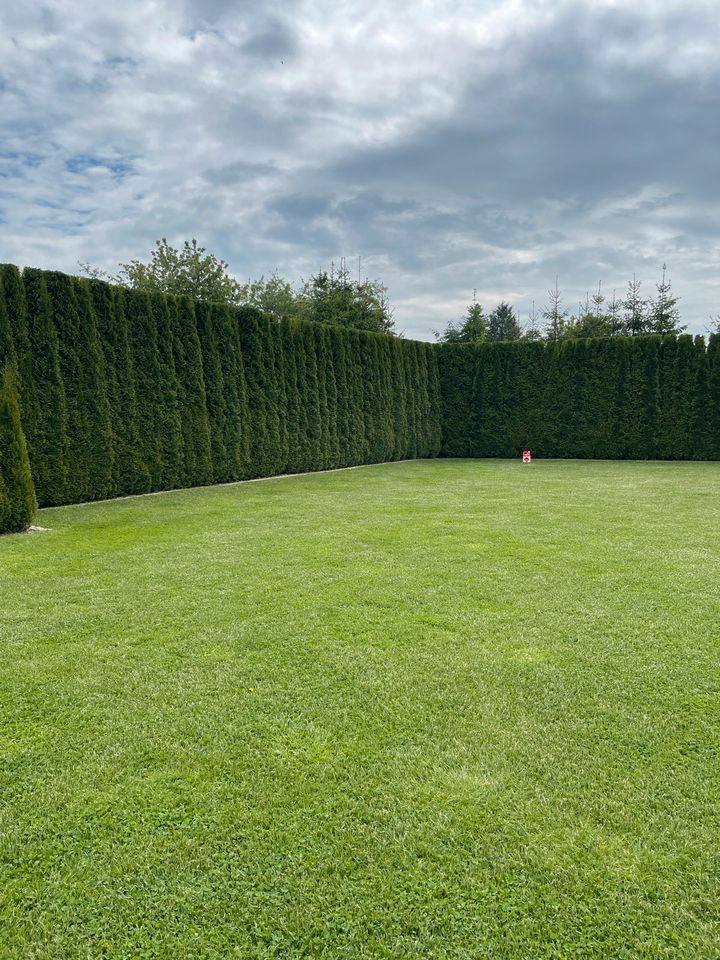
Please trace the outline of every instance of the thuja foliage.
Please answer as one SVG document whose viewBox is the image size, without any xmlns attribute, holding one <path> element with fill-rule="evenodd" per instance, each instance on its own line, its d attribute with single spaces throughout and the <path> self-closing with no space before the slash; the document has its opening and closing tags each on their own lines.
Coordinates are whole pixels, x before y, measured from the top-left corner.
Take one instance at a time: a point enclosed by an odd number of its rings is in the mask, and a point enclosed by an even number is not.
<svg viewBox="0 0 720 960">
<path fill-rule="evenodd" d="M 30 525 L 37 506 L 25 437 L 21 424 L 18 394 L 13 362 L 7 360 L 0 369 L 0 534 L 11 532 L 20 532 Z"/>
<path fill-rule="evenodd" d="M 27 524 L 34 508 L 30 471 L 42 506 L 248 478 L 427 456 L 516 456 L 523 447 L 547 457 L 720 459 L 720 337 L 644 336 L 568 340 L 427 344 L 295 317 L 275 318 L 252 307 L 195 301 L 150 290 L 121 288 L 102 281 L 6 265 L 0 268 L 0 370 L 2 374 L 2 488 L 0 492 L 0 523 L 12 530 Z"/>
<path fill-rule="evenodd" d="M 614 459 L 720 459 L 720 334 L 713 334 L 706 345 L 704 338 L 687 335 L 644 336 L 538 342 L 483 343 L 478 345 L 451 344 L 440 347 L 440 382 L 442 389 L 443 455 L 470 457 L 515 457 L 523 449 L 531 449 L 541 456 Z"/>
<path fill-rule="evenodd" d="M 438 454 L 440 445 L 440 386 L 436 347 L 374 333 L 293 318 L 279 320 L 254 308 L 196 301 L 146 288 L 127 289 L 97 279 L 9 266 L 0 267 L 0 359 L 8 359 L 17 375 L 19 403 L 38 499 L 43 506 L 255 477 Z"/>
<path fill-rule="evenodd" d="M 17 379 L 17 370 L 20 362 L 27 371 L 27 333 L 25 324 L 26 304 L 20 275 L 18 269 L 0 266 L 0 534 L 23 531 L 31 522 L 37 506 L 25 435 L 22 427 Z"/>
</svg>

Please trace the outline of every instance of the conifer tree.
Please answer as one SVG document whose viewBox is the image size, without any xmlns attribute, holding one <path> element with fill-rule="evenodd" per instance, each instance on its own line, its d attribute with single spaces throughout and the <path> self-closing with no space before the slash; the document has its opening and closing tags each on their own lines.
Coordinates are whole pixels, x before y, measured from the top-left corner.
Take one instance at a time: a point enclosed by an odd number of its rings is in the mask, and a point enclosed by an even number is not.
<svg viewBox="0 0 720 960">
<path fill-rule="evenodd" d="M 101 364 L 99 343 L 92 329 L 92 316 L 86 296 L 87 290 L 66 274 L 50 271 L 45 274 L 57 336 L 59 360 L 67 413 L 67 446 L 65 486 L 60 502 L 66 503 L 103 498 L 112 487 L 112 466 L 107 399 L 100 396 Z"/>
<path fill-rule="evenodd" d="M 34 395 L 33 366 L 32 350 L 28 325 L 27 299 L 21 273 L 17 267 L 11 264 L 0 265 L 0 301 L 4 300 L 9 325 L 12 348 L 10 352 L 13 356 L 17 379 L 17 386 L 24 432 L 28 438 L 28 425 L 35 422 L 36 414 L 36 404 Z"/>
<path fill-rule="evenodd" d="M 352 406 L 348 376 L 346 350 L 346 343 L 347 337 L 344 331 L 336 326 L 327 326 L 329 350 L 333 371 L 336 393 L 336 416 L 337 426 L 338 466 L 344 466 L 352 464 L 351 433 L 352 428 L 351 419 Z M 400 342 L 394 339 L 393 343 Z"/>
<path fill-rule="evenodd" d="M 711 438 L 709 428 L 708 363 L 705 341 L 702 336 L 695 336 L 693 341 L 694 361 L 694 372 L 691 397 L 691 422 L 689 444 L 692 458 L 701 460 L 710 459 L 712 455 L 711 446 Z"/>
<path fill-rule="evenodd" d="M 646 459 L 648 443 L 648 403 L 649 391 L 646 382 L 646 358 L 642 351 L 642 342 L 625 337 L 622 342 L 619 365 L 617 415 L 620 457 L 624 459 Z"/>
<path fill-rule="evenodd" d="M 408 435 L 404 459 L 414 459 L 418 457 L 420 448 L 419 437 L 421 411 L 418 393 L 419 369 L 417 357 L 416 344 L 411 342 L 407 348 L 405 368 L 405 379 L 407 403 L 407 413 Z"/>
<path fill-rule="evenodd" d="M 305 401 L 307 413 L 307 445 L 309 461 L 307 469 L 312 470 L 323 469 L 321 407 L 318 377 L 318 368 L 313 323 L 303 322 L 300 328 L 303 343 L 305 383 Z"/>
<path fill-rule="evenodd" d="M 62 333 L 59 337 L 61 367 L 68 410 L 68 449 L 66 499 L 71 500 L 106 499 L 112 488 L 112 437 L 103 358 L 88 282 L 57 273 L 50 273 L 48 281 L 56 324 L 62 324 Z"/>
<path fill-rule="evenodd" d="M 11 328 L 9 312 L 6 304 L 5 283 L 5 265 L 0 265 L 0 372 L 4 367 L 5 363 L 12 362 L 17 367 L 17 361 L 15 349 L 13 333 Z"/>
<path fill-rule="evenodd" d="M 671 283 L 666 274 L 667 265 L 663 264 L 661 281 L 656 285 L 657 295 L 648 306 L 647 326 L 648 332 L 664 335 L 671 334 L 677 334 L 686 328 L 680 325 L 680 317 L 678 305 L 679 298 L 673 294 Z"/>
<path fill-rule="evenodd" d="M 544 455 L 544 451 L 538 448 L 544 415 L 540 402 L 543 392 L 544 364 L 544 347 L 541 341 L 525 341 L 514 344 L 516 378 L 515 379 L 515 399 L 518 412 L 515 421 L 515 433 L 513 439 L 513 454 L 517 455 L 522 450 L 529 449 L 537 455 Z"/>
<path fill-rule="evenodd" d="M 558 286 L 558 279 L 556 276 L 556 282 L 555 287 L 548 292 L 548 302 L 542 313 L 543 318 L 546 322 L 545 333 L 546 339 L 550 341 L 556 342 L 563 338 L 567 324 L 568 312 L 562 306 L 563 299 Z"/>
<path fill-rule="evenodd" d="M 585 420 L 588 456 L 608 459 L 616 456 L 612 451 L 616 433 L 614 419 L 617 390 L 617 342 L 610 338 L 590 340 L 586 342 L 587 373 L 588 389 L 587 397 L 588 411 Z"/>
<path fill-rule="evenodd" d="M 607 310 L 607 318 L 611 337 L 623 334 L 624 324 L 622 313 L 622 301 L 618 300 L 615 289 L 613 289 L 612 298 L 608 301 Z"/>
<path fill-rule="evenodd" d="M 560 379 L 560 340 L 552 340 L 546 341 L 543 356 L 544 380 L 540 400 L 540 407 L 542 411 L 542 418 L 539 437 L 537 441 L 537 448 L 542 451 L 542 457 L 554 457 L 561 456 L 561 448 L 559 435 L 561 427 L 559 420 L 562 414 L 562 397 L 558 396 L 558 386 Z"/>
<path fill-rule="evenodd" d="M 171 306 L 173 325 L 173 358 L 177 381 L 179 416 L 182 436 L 183 462 L 180 478 L 183 485 L 202 485 L 210 482 L 212 478 L 212 459 L 207 406 L 201 348 L 198 335 L 193 302 L 188 297 L 172 298 Z"/>
<path fill-rule="evenodd" d="M 225 304 L 217 304 L 213 316 L 215 322 L 224 389 L 224 400 L 225 446 L 227 453 L 227 480 L 238 480 L 252 476 L 252 463 L 253 437 L 250 419 L 248 394 L 241 346 L 240 325 L 238 313 Z"/>
<path fill-rule="evenodd" d="M 495 405 L 489 401 L 494 394 L 495 378 L 494 362 L 495 352 L 491 344 L 480 344 L 478 347 L 471 392 L 470 414 L 468 418 L 469 456 L 476 457 L 494 456 L 493 442 L 497 436 L 497 424 L 493 422 L 495 417 Z"/>
<path fill-rule="evenodd" d="M 720 332 L 714 332 L 709 335 L 706 358 L 707 362 L 707 395 L 708 453 L 709 458 L 720 461 Z"/>
<path fill-rule="evenodd" d="M 393 459 L 398 460 L 402 459 L 406 456 L 408 427 L 407 418 L 407 400 L 405 368 L 405 358 L 406 346 L 404 341 L 395 338 L 390 345 L 390 378 L 393 390 L 393 408 L 392 412 L 394 429 Z M 438 351 L 442 352 L 444 348 L 440 347 Z"/>
<path fill-rule="evenodd" d="M 304 326 L 305 321 L 293 321 L 293 350 L 295 358 L 295 367 L 297 380 L 298 398 L 297 416 L 298 444 L 296 455 L 296 472 L 305 472 L 312 469 L 312 444 L 310 434 L 310 426 L 311 416 L 310 412 L 308 364 L 306 358 L 306 342 Z"/>
<path fill-rule="evenodd" d="M 271 321 L 268 326 L 269 336 L 272 342 L 272 349 L 273 363 L 271 387 L 273 391 L 278 421 L 277 432 L 277 458 L 274 468 L 274 473 L 283 473 L 288 471 L 289 455 L 289 437 L 288 404 L 286 376 L 286 360 L 280 328 L 276 321 Z"/>
<path fill-rule="evenodd" d="M 31 524 L 37 505 L 25 438 L 21 423 L 16 380 L 13 363 L 7 357 L 0 371 L 0 533 L 19 532 L 25 529 Z"/>
<path fill-rule="evenodd" d="M 426 360 L 428 375 L 428 390 L 430 406 L 429 415 L 429 455 L 436 458 L 439 454 L 442 440 L 441 435 L 441 403 L 438 360 L 438 349 L 430 344 L 425 344 Z"/>
<path fill-rule="evenodd" d="M 212 483 L 226 482 L 231 479 L 226 442 L 227 429 L 226 414 L 226 393 L 216 327 L 216 313 L 219 306 L 209 303 L 199 302 L 194 305 L 198 337 L 201 350 L 209 433 Z"/>
<path fill-rule="evenodd" d="M 139 419 L 135 383 L 135 374 L 132 364 L 122 290 L 99 280 L 92 280 L 89 284 L 95 318 L 103 357 L 112 443 L 112 472 L 111 495 L 117 496 L 147 492 L 150 485 L 149 471 L 142 457 L 142 443 L 139 431 Z"/>
<path fill-rule="evenodd" d="M 383 458 L 383 427 L 381 415 L 381 403 L 379 377 L 379 361 L 376 337 L 364 333 L 361 343 L 361 354 L 363 369 L 363 386 L 365 431 L 368 444 L 368 456 L 371 463 L 381 462 Z"/>
<path fill-rule="evenodd" d="M 271 410 L 271 400 L 267 388 L 267 370 L 271 367 L 272 359 L 268 357 L 267 330 L 263 323 L 264 317 L 252 308 L 240 308 L 237 313 L 239 324 L 243 362 L 247 391 L 251 446 L 250 451 L 250 476 L 267 476 L 272 474 L 275 460 L 275 449 L 276 437 L 273 437 L 273 425 L 277 433 L 277 411 Z"/>
<path fill-rule="evenodd" d="M 521 335 L 521 328 L 514 310 L 511 305 L 504 301 L 494 309 L 488 318 L 487 339 L 491 341 L 511 341 L 519 339 Z"/>
<path fill-rule="evenodd" d="M 159 378 L 157 434 L 159 442 L 160 466 L 159 489 L 170 489 L 181 486 L 185 478 L 185 455 L 182 426 L 180 417 L 181 401 L 175 358 L 175 344 L 177 336 L 177 316 L 175 299 L 160 293 L 150 293 L 150 300 L 152 319 L 156 333 L 157 359 Z"/>
<path fill-rule="evenodd" d="M 440 377 L 442 412 L 441 418 L 443 434 L 441 451 L 443 456 L 454 457 L 470 457 L 470 434 L 468 428 L 470 420 L 472 393 L 479 353 L 472 346 L 460 344 L 440 346 L 438 360 Z"/>
<path fill-rule="evenodd" d="M 326 468 L 335 468 L 341 465 L 340 454 L 337 385 L 333 361 L 332 343 L 330 333 L 331 327 L 327 325 L 317 325 L 316 330 L 316 342 L 318 357 L 318 362 L 324 371 L 323 386 L 326 414 L 326 429 L 324 433 L 326 446 L 325 453 Z"/>
<path fill-rule="evenodd" d="M 428 457 L 430 453 L 430 399 L 428 387 L 429 374 L 424 343 L 416 343 L 416 348 L 418 375 L 417 392 L 417 399 L 419 416 L 418 421 L 418 457 Z"/>
<path fill-rule="evenodd" d="M 345 336 L 348 380 L 352 402 L 352 427 L 351 431 L 352 447 L 352 465 L 368 462 L 369 452 L 369 446 L 366 434 L 365 413 L 365 386 L 363 368 L 361 363 L 362 345 L 361 334 L 355 330 L 349 330 Z"/>
<path fill-rule="evenodd" d="M 287 464 L 286 468 L 289 473 L 296 473 L 302 470 L 301 448 L 303 442 L 300 411 L 301 399 L 298 381 L 297 356 L 297 321 L 285 317 L 278 322 L 284 363 L 284 392 L 286 408 L 287 438 Z"/>
<path fill-rule="evenodd" d="M 84 441 L 91 499 L 106 499 L 112 492 L 114 460 L 111 414 L 108 396 L 104 357 L 91 295 L 89 281 L 75 278 L 74 283 L 79 317 L 78 344 L 78 360 L 84 376 L 83 393 L 88 431 Z"/>
<path fill-rule="evenodd" d="M 127 323 L 131 367 L 133 371 L 138 414 L 138 433 L 143 465 L 148 470 L 150 490 L 162 490 L 166 472 L 164 468 L 163 457 L 167 449 L 162 433 L 167 422 L 167 398 L 165 394 L 168 384 L 161 368 L 158 343 L 158 329 L 150 296 L 145 291 L 129 290 L 123 293 L 124 313 Z"/>
<path fill-rule="evenodd" d="M 641 295 L 641 281 L 639 281 L 633 273 L 633 280 L 628 282 L 628 289 L 625 299 L 622 304 L 623 312 L 623 332 L 628 335 L 635 336 L 647 332 L 647 321 L 648 303 Z"/>
<path fill-rule="evenodd" d="M 327 385 L 327 357 L 325 353 L 325 345 L 321 336 L 322 330 L 326 328 L 327 324 L 313 324 L 312 329 L 314 340 L 314 350 L 316 358 L 318 389 L 319 417 L 319 433 L 320 433 L 318 462 L 320 469 L 325 469 L 330 465 L 329 452 L 330 446 L 328 394 Z"/>
<path fill-rule="evenodd" d="M 23 423 L 26 434 L 38 499 L 41 506 L 55 506 L 65 502 L 66 468 L 68 449 L 66 400 L 60 369 L 58 337 L 53 320 L 52 309 L 43 271 L 27 268 L 23 272 L 23 286 L 26 294 L 28 339 L 30 351 L 29 368 L 32 372 L 31 385 L 23 385 Z"/>
<path fill-rule="evenodd" d="M 89 400 L 84 390 L 85 379 L 82 369 L 83 362 L 78 309 L 71 278 L 61 273 L 48 271 L 44 276 L 57 333 L 58 351 L 67 415 L 66 441 L 67 447 L 65 485 L 58 502 L 65 503 L 91 499 L 90 479 L 84 443 L 89 427 L 87 412 Z"/>
<path fill-rule="evenodd" d="M 474 290 L 473 301 L 468 305 L 465 316 L 460 322 L 450 321 L 442 332 L 433 331 L 435 337 L 441 344 L 460 343 L 479 343 L 488 339 L 488 319 L 484 314 L 482 305 L 476 301 Z"/>
<path fill-rule="evenodd" d="M 385 337 L 377 337 L 380 384 L 380 392 L 382 407 L 383 439 L 383 460 L 392 460 L 395 456 L 395 433 L 391 355 L 392 341 Z"/>
<path fill-rule="evenodd" d="M 673 459 L 690 459 L 692 455 L 693 413 L 693 391 L 697 382 L 696 372 L 697 358 L 693 337 L 687 334 L 680 334 L 677 338 L 677 344 L 673 382 L 676 398 L 675 431 L 671 454 Z"/>
</svg>

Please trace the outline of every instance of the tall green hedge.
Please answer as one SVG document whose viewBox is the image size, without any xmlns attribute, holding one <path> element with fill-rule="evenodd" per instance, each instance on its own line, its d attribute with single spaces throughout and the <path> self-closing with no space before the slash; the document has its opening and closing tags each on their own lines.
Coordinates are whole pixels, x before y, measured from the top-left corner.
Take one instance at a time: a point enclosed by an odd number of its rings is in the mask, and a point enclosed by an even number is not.
<svg viewBox="0 0 720 960">
<path fill-rule="evenodd" d="M 44 506 L 186 486 L 408 458 L 438 456 L 516 456 L 525 447 L 547 457 L 720 459 L 720 337 L 644 337 L 540 343 L 521 342 L 439 346 L 295 319 L 275 320 L 250 307 L 240 309 L 129 290 L 56 272 L 0 265 L 0 367 L 17 386 L 5 390 L 6 425 L 19 409 L 38 500 Z M 0 512 L 9 512 L 7 491 Z"/>
<path fill-rule="evenodd" d="M 18 374 L 20 407 L 39 501 L 43 506 L 290 472 L 308 471 L 414 456 L 437 456 L 440 448 L 440 375 L 435 347 L 369 333 L 291 319 L 279 322 L 252 308 L 238 309 L 120 288 L 59 273 L 0 265 L 0 357 L 8 356 Z"/>
<path fill-rule="evenodd" d="M 458 457 L 515 457 L 524 449 L 531 449 L 540 456 L 615 459 L 720 459 L 720 336 L 713 334 L 707 346 L 703 338 L 686 335 L 573 340 L 557 343 L 507 342 L 441 346 L 439 354 L 443 436 L 442 455 Z"/>
</svg>

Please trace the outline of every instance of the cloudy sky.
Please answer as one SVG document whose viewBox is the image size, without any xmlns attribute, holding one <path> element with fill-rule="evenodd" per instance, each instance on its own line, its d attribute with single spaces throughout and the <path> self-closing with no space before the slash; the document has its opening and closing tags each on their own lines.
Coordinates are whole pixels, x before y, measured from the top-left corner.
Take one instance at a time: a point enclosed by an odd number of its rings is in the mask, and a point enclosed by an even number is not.
<svg viewBox="0 0 720 960">
<path fill-rule="evenodd" d="M 557 276 L 569 309 L 602 279 L 605 290 L 622 292 L 634 270 L 650 295 L 664 261 L 691 331 L 704 332 L 709 314 L 720 313 L 720 22 L 716 0 L 474 0 L 400 2 L 339 0 L 125 0 L 115 5 L 84 0 L 28 1 L 0 9 L 0 260 L 76 272 L 79 259 L 110 270 L 129 258 L 148 259 L 155 239 L 197 238 L 242 280 L 277 270 L 295 282 L 344 255 L 352 266 L 388 285 L 398 328 L 421 339 L 461 314 L 473 293 L 489 308 L 506 298 L 526 317 L 534 299 L 540 311 Z"/>
</svg>

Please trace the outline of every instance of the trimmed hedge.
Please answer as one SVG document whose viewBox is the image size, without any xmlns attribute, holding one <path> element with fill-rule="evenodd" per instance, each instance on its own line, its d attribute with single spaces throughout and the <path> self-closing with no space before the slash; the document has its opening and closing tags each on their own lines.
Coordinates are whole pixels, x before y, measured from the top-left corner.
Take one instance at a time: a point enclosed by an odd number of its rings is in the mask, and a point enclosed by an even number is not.
<svg viewBox="0 0 720 960">
<path fill-rule="evenodd" d="M 706 345 L 703 336 L 651 336 L 572 340 L 555 343 L 500 342 L 475 345 L 452 344 L 440 347 L 440 381 L 442 392 L 442 455 L 460 457 L 516 457 L 525 448 L 545 457 L 620 459 L 720 459 L 720 335 L 713 334 Z"/>
<path fill-rule="evenodd" d="M 309 471 L 402 458 L 436 456 L 440 447 L 440 388 L 436 349 L 428 344 L 293 319 L 278 322 L 251 308 L 234 309 L 220 304 L 195 304 L 187 298 L 153 295 L 58 273 L 0 265 L 0 355 L 10 356 L 19 375 L 21 411 L 39 502 L 44 506 L 283 473 Z"/>
<path fill-rule="evenodd" d="M 639 337 L 540 343 L 516 342 L 439 346 L 294 319 L 275 320 L 255 310 L 145 293 L 54 272 L 0 265 L 0 369 L 2 376 L 3 449 L 0 524 L 27 525 L 35 505 L 26 474 L 25 435 L 38 501 L 45 506 L 201 484 L 418 457 L 515 457 L 526 447 L 545 457 L 720 459 L 720 337 Z"/>
</svg>

